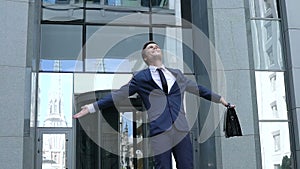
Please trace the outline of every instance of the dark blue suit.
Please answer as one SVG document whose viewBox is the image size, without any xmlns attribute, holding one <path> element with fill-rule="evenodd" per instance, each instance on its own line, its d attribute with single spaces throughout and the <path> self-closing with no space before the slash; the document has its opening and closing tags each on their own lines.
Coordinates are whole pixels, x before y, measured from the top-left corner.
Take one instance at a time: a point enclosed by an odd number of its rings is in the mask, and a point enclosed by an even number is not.
<svg viewBox="0 0 300 169">
<path fill-rule="evenodd" d="M 131 95 L 138 93 L 142 100 L 144 105 L 147 110 L 149 126 L 150 126 L 150 136 L 154 137 L 160 135 L 163 137 L 157 137 L 156 142 L 171 142 L 167 139 L 172 135 L 180 135 L 185 133 L 181 139 L 175 142 L 184 147 L 178 147 L 178 152 L 176 149 L 176 145 L 174 148 L 170 147 L 170 151 L 172 151 L 177 162 L 178 168 L 183 169 L 192 169 L 192 148 L 190 141 L 190 139 L 187 134 L 189 130 L 188 123 L 185 114 L 183 102 L 184 92 L 186 91 L 217 103 L 220 101 L 220 96 L 212 92 L 208 89 L 185 77 L 180 70 L 167 68 L 171 73 L 175 76 L 176 80 L 174 84 L 171 88 L 168 94 L 165 94 L 162 89 L 158 86 L 152 78 L 150 70 L 146 69 L 140 71 L 135 74 L 128 84 L 113 92 L 109 95 L 94 103 L 95 108 L 97 105 L 100 109 L 112 106 L 127 99 Z M 159 159 L 170 158 L 162 152 L 161 156 L 156 156 L 156 168 L 170 169 L 169 163 L 168 165 L 164 166 L 166 162 L 158 162 Z M 189 156 L 188 161 L 184 161 L 186 156 Z M 190 145 L 186 147 L 185 142 Z M 182 138 L 184 142 L 180 142 Z M 178 160 L 182 161 L 184 162 L 178 162 Z M 191 154 L 191 156 L 186 154 Z M 185 155 L 181 157 L 184 153 Z"/>
</svg>

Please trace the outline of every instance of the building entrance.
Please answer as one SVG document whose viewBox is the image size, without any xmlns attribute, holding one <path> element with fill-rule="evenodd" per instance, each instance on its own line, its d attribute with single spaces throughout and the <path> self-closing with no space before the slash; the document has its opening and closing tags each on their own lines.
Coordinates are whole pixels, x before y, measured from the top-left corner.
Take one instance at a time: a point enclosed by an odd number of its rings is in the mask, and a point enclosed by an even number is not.
<svg viewBox="0 0 300 169">
<path fill-rule="evenodd" d="M 83 117 L 76 121 L 76 138 L 75 142 L 76 146 L 76 169 L 148 169 L 153 168 L 152 159 L 145 156 L 148 152 L 148 144 L 143 140 L 148 134 L 146 119 L 146 113 L 143 108 L 141 100 L 137 97 L 132 97 L 130 100 L 130 104 L 124 102 L 116 107 L 111 107 L 96 113 Z M 81 106 L 93 102 L 99 98 L 101 98 L 106 95 L 110 91 L 98 91 L 94 92 L 90 92 L 81 94 L 76 96 L 76 107 L 78 111 Z"/>
</svg>

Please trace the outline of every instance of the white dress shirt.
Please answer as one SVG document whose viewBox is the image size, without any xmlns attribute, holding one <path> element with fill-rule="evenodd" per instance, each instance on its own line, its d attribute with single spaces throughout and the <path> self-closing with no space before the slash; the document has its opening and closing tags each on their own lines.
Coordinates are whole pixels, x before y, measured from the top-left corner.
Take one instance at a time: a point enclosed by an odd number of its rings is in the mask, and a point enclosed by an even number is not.
<svg viewBox="0 0 300 169">
<path fill-rule="evenodd" d="M 166 69 L 164 65 L 163 64 L 160 68 L 162 71 L 167 81 L 168 89 L 168 93 L 169 93 L 171 88 L 175 82 L 176 80 L 175 76 L 167 69 Z M 150 65 L 149 67 L 151 74 L 152 78 L 158 86 L 162 89 L 163 89 L 160 77 L 158 71 L 157 72 L 158 67 Z"/>
</svg>

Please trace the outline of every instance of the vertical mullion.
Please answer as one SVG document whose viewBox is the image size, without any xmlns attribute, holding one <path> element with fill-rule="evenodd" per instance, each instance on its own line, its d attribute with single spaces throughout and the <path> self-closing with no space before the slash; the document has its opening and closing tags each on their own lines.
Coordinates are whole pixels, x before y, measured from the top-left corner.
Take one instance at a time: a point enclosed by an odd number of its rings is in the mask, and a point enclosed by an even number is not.
<svg viewBox="0 0 300 169">
<path fill-rule="evenodd" d="M 153 34 L 152 19 L 152 0 L 150 0 L 149 5 L 149 41 L 153 41 Z"/>
<path fill-rule="evenodd" d="M 86 56 L 86 49 L 85 45 L 86 41 L 86 0 L 84 0 L 83 3 L 83 18 L 82 33 L 82 58 L 83 70 L 81 71 L 85 72 L 86 68 L 86 62 L 85 64 Z"/>
</svg>

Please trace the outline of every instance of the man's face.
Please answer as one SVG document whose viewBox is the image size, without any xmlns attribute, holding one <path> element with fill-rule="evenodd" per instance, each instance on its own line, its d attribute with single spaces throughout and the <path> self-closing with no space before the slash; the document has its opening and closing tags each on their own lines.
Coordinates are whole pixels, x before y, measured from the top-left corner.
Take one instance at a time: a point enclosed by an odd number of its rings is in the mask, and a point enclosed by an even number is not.
<svg viewBox="0 0 300 169">
<path fill-rule="evenodd" d="M 161 50 L 157 44 L 153 43 L 152 43 L 148 45 L 147 46 L 144 50 L 146 56 L 144 58 L 145 62 L 149 63 L 150 64 L 155 62 L 156 61 L 162 61 L 162 54 Z"/>
</svg>

